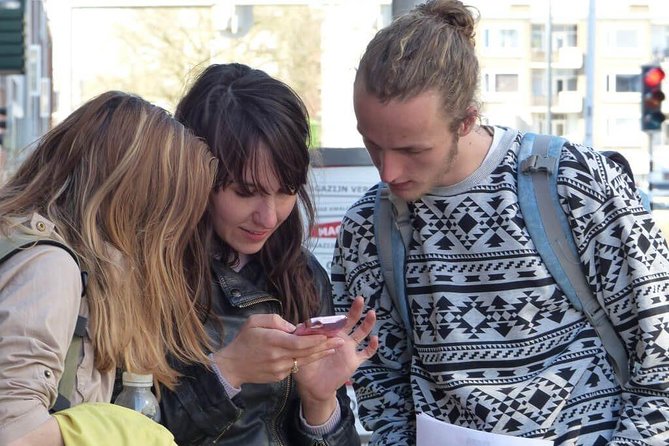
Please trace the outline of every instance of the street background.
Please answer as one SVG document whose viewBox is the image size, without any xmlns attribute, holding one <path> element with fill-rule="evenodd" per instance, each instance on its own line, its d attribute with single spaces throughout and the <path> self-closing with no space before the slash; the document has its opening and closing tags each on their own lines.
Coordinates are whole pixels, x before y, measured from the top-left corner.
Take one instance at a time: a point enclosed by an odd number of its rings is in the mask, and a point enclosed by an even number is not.
<svg viewBox="0 0 669 446">
<path fill-rule="evenodd" d="M 352 84 L 358 60 L 370 38 L 396 16 L 419 1 L 405 0 L 0 0 L 0 37 L 11 34 L 6 15 L 19 5 L 24 16 L 21 31 L 22 64 L 19 70 L 7 69 L 5 44 L 0 49 L 0 168 L 4 176 L 24 158 L 33 142 L 82 103 L 105 90 L 118 89 L 136 93 L 171 111 L 194 77 L 208 64 L 236 61 L 260 68 L 288 83 L 302 96 L 311 114 L 313 148 L 362 148 L 352 108 Z M 642 65 L 653 64 L 666 69 L 669 53 L 669 11 L 664 0 L 469 0 L 480 14 L 475 43 L 481 63 L 480 97 L 484 122 L 516 127 L 522 130 L 559 134 L 602 150 L 618 150 L 629 159 L 638 184 L 647 190 L 650 180 L 655 187 L 656 219 L 669 228 L 669 214 L 661 209 L 669 202 L 669 178 L 669 125 L 661 121 L 653 132 L 641 130 Z"/>
<path fill-rule="evenodd" d="M 313 239 L 319 257 L 327 269 L 339 218 L 347 206 L 378 178 L 373 167 L 352 153 L 364 154 L 352 107 L 352 85 L 358 60 L 372 36 L 400 13 L 420 2 L 408 0 L 0 0 L 0 182 L 22 161 L 40 136 L 90 98 L 111 88 L 133 92 L 171 111 L 197 73 L 211 63 L 241 62 L 263 70 L 291 85 L 304 100 L 311 116 L 313 149 L 353 149 L 342 160 L 315 168 L 314 178 L 320 222 Z M 656 112 L 652 131 L 642 130 L 643 66 L 655 66 L 669 72 L 669 9 L 665 0 L 464 0 L 480 12 L 475 44 L 481 64 L 480 93 L 483 122 L 514 127 L 522 130 L 558 134 L 601 150 L 618 150 L 629 159 L 639 187 L 652 190 L 655 217 L 665 234 L 669 234 L 669 139 L 669 124 Z M 665 103 L 658 94 L 657 107 L 666 112 Z"/>
</svg>

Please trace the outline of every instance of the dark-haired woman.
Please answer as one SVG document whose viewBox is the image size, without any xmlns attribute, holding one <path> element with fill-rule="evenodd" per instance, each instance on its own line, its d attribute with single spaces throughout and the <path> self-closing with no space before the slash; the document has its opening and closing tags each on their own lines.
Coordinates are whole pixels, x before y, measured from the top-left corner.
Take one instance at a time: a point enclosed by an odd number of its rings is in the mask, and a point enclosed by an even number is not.
<svg viewBox="0 0 669 446">
<path fill-rule="evenodd" d="M 307 142 L 309 135 L 308 114 L 300 98 L 287 85 L 259 70 L 240 64 L 211 65 L 200 75 L 177 107 L 176 118 L 206 141 L 221 165 L 210 199 L 210 215 L 204 223 L 213 227 L 215 241 L 212 256 L 213 292 L 211 306 L 206 324 L 213 339 L 214 348 L 210 355 L 211 368 L 181 364 L 183 377 L 176 391 L 163 391 L 162 408 L 164 422 L 180 445 L 203 444 L 234 445 L 351 445 L 360 444 L 344 385 L 361 363 L 373 355 L 378 345 L 376 337 L 371 335 L 365 349 L 358 346 L 371 333 L 375 320 L 374 312 L 369 312 L 359 325 L 363 310 L 362 299 L 357 299 L 347 316 L 346 326 L 332 338 L 321 335 L 299 336 L 293 333 L 297 325 L 311 317 L 333 313 L 330 284 L 326 273 L 311 254 L 302 247 L 306 229 L 313 223 L 313 206 L 307 188 L 309 157 Z"/>
</svg>

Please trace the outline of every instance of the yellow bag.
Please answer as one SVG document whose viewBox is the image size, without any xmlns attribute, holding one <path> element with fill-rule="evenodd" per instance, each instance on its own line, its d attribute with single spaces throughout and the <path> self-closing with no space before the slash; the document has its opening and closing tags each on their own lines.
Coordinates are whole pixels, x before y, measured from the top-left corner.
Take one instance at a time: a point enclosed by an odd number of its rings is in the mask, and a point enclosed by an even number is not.
<svg viewBox="0 0 669 446">
<path fill-rule="evenodd" d="M 173 435 L 164 427 L 136 411 L 109 403 L 84 403 L 53 414 L 59 425 L 65 446 L 102 446 L 106 445 L 115 446 L 176 446 Z"/>
</svg>

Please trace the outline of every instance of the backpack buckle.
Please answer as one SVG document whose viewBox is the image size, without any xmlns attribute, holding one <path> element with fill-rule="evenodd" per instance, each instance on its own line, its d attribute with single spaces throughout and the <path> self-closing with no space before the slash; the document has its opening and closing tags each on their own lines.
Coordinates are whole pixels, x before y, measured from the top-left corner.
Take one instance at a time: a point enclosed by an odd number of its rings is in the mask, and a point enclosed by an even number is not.
<svg viewBox="0 0 669 446">
<path fill-rule="evenodd" d="M 521 172 L 528 174 L 531 173 L 541 172 L 545 172 L 552 175 L 555 171 L 555 167 L 557 162 L 557 158 L 550 156 L 541 156 L 534 154 L 529 156 L 521 162 Z"/>
</svg>

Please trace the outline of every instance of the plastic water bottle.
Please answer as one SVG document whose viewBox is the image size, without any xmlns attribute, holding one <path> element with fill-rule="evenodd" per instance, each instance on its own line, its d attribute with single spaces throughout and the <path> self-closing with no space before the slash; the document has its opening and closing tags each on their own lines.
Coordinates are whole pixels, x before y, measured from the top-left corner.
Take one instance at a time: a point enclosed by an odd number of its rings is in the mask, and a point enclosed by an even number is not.
<svg viewBox="0 0 669 446">
<path fill-rule="evenodd" d="M 127 372 L 123 372 L 122 378 L 123 388 L 117 397 L 114 403 L 137 411 L 145 415 L 156 422 L 160 422 L 160 409 L 159 404 L 155 396 L 151 390 L 153 383 L 153 376 L 149 374 L 144 375 Z"/>
</svg>

